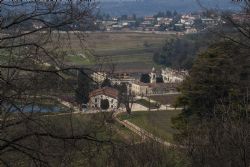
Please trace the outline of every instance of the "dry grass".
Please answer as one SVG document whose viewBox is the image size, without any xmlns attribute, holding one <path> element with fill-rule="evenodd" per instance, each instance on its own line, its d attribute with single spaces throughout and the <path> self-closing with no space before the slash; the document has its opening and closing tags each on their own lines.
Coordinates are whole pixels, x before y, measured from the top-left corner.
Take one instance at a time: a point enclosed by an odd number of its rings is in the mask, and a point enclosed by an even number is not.
<svg viewBox="0 0 250 167">
<path fill-rule="evenodd" d="M 106 62 L 102 59 L 107 59 L 112 61 L 114 63 L 123 63 L 138 62 L 142 62 L 148 64 L 154 64 L 152 58 L 154 52 L 160 49 L 164 41 L 169 38 L 173 37 L 172 35 L 152 34 L 135 33 L 127 32 L 114 32 L 110 33 L 106 32 L 93 32 L 85 34 L 84 45 L 80 44 L 76 36 L 72 34 L 70 38 L 71 48 L 70 48 L 66 42 L 64 49 L 67 50 L 72 49 L 77 53 L 82 53 L 88 56 L 86 58 L 82 58 L 78 56 L 67 59 L 69 61 L 76 64 L 96 64 L 101 58 L 101 62 Z M 147 46 L 144 44 L 147 43 Z"/>
</svg>

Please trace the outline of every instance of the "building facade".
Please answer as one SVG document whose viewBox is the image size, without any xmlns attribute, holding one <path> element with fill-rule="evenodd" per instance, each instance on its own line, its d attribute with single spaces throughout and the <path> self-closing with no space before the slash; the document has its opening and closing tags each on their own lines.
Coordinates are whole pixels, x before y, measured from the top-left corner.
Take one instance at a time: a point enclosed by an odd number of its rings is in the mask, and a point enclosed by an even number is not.
<svg viewBox="0 0 250 167">
<path fill-rule="evenodd" d="M 94 72 L 91 76 L 94 81 L 100 84 L 101 83 L 107 78 L 107 74 L 104 72 Z"/>
<path fill-rule="evenodd" d="M 132 94 L 140 96 L 157 95 L 165 94 L 167 93 L 176 92 L 176 87 L 180 84 L 176 83 L 149 83 L 135 82 L 137 83 L 133 83 L 132 82 L 131 89 Z"/>
<path fill-rule="evenodd" d="M 108 87 L 104 87 L 104 88 L 97 89 L 93 91 L 89 94 L 89 104 L 88 104 L 90 108 L 99 109 L 101 109 L 101 104 L 102 100 L 103 100 L 107 99 L 109 103 L 109 107 L 108 110 L 114 110 L 118 108 L 118 90 L 117 90 L 113 88 Z"/>
<path fill-rule="evenodd" d="M 180 71 L 175 70 L 168 68 L 164 68 L 166 69 L 162 69 L 161 75 L 162 75 L 164 83 L 179 83 L 183 81 L 188 74 L 187 71 L 182 70 Z"/>
<path fill-rule="evenodd" d="M 137 95 L 143 96 L 147 95 L 150 91 L 150 89 L 147 83 L 137 82 L 133 83 L 131 85 L 131 90 L 132 94 Z"/>
<path fill-rule="evenodd" d="M 156 76 L 157 78 L 155 68 L 153 67 L 151 72 L 150 75 L 150 83 L 156 83 Z"/>
<path fill-rule="evenodd" d="M 187 71 L 182 70 L 180 71 L 174 70 L 169 68 L 163 69 L 162 69 L 160 74 L 157 74 L 155 69 L 154 67 L 149 75 L 150 77 L 150 83 L 145 83 L 138 81 L 135 82 L 131 84 L 131 91 L 134 95 L 145 96 L 156 94 L 158 95 L 160 94 L 164 94 L 172 92 L 176 92 L 176 88 L 185 78 L 188 74 Z M 162 81 L 158 83 L 157 78 L 162 78 Z"/>
</svg>

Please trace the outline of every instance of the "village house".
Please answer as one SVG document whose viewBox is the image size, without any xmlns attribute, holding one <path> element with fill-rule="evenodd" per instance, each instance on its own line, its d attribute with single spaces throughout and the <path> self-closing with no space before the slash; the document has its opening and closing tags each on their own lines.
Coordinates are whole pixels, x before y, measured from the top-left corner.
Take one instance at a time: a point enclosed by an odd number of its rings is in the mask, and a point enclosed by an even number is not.
<svg viewBox="0 0 250 167">
<path fill-rule="evenodd" d="M 182 15 L 181 20 L 180 18 L 180 23 L 185 25 L 188 26 L 192 26 L 194 23 L 195 19 L 196 18 L 190 15 Z"/>
<path fill-rule="evenodd" d="M 109 79 L 112 85 L 118 84 L 118 85 L 123 83 L 127 84 L 131 83 L 135 81 L 135 78 L 131 77 L 129 73 L 123 72 L 119 72 L 118 74 L 118 72 L 111 74 L 109 74 L 105 72 L 94 72 L 91 76 L 94 81 L 99 84 L 101 84 L 105 79 Z"/>
<path fill-rule="evenodd" d="M 148 83 L 138 82 L 140 81 L 133 83 L 131 85 L 131 90 L 132 94 L 137 95 L 143 96 L 148 94 L 150 91 L 150 89 Z"/>
<path fill-rule="evenodd" d="M 89 95 L 89 104 L 88 104 L 90 108 L 100 109 L 101 108 L 101 104 L 102 100 L 103 100 L 107 99 L 109 103 L 109 109 L 107 110 L 113 110 L 118 108 L 118 90 L 117 90 L 113 88 L 107 87 L 103 87 L 105 88 L 100 88 L 92 91 Z"/>
<path fill-rule="evenodd" d="M 205 24 L 207 26 L 213 26 L 218 24 L 221 20 L 221 18 L 201 18 L 202 24 Z"/>
<path fill-rule="evenodd" d="M 165 18 L 157 20 L 159 25 L 160 24 L 170 25 L 173 20 L 172 18 Z"/>
<path fill-rule="evenodd" d="M 149 74 L 150 79 L 149 83 L 140 82 L 138 77 L 137 79 L 136 76 L 132 76 L 132 74 L 127 72 L 119 72 L 111 74 L 110 74 L 103 72 L 96 72 L 92 74 L 92 76 L 93 80 L 100 84 L 107 78 L 109 79 L 112 85 L 118 84 L 117 85 L 123 84 L 123 83 L 127 85 L 128 90 L 130 90 L 132 94 L 137 95 L 143 96 L 155 94 L 164 94 L 176 91 L 176 87 L 183 81 L 188 74 L 187 71 L 181 70 L 175 70 L 170 68 L 166 68 L 161 70 L 156 71 L 153 67 L 151 71 Z M 99 100 L 95 102 L 99 103 Z M 100 90 L 97 92 L 101 92 Z M 160 78 L 160 83 L 159 81 Z"/>
<path fill-rule="evenodd" d="M 176 91 L 176 86 L 179 84 L 167 83 L 150 83 L 136 82 L 131 84 L 131 91 L 133 95 L 136 95 L 143 96 L 164 94 L 174 92 Z"/>
<path fill-rule="evenodd" d="M 179 83 L 183 81 L 188 74 L 187 71 L 183 70 L 174 70 L 170 68 L 164 68 L 166 69 L 162 69 L 161 75 L 162 75 L 164 83 Z"/>
<path fill-rule="evenodd" d="M 124 72 L 118 72 L 120 73 L 115 73 L 110 76 L 109 78 L 111 82 L 112 85 L 118 84 L 119 85 L 123 83 L 126 84 L 130 84 L 134 82 L 135 80 L 135 78 L 129 75 L 131 74 Z"/>
<path fill-rule="evenodd" d="M 182 70 L 183 71 L 179 71 L 168 68 L 162 70 L 160 74 L 157 74 L 155 68 L 152 68 L 152 70 L 150 74 L 149 73 L 150 79 L 150 83 L 145 83 L 138 81 L 135 82 L 131 84 L 131 92 L 135 95 L 146 96 L 156 94 L 164 94 L 177 91 L 176 90 L 176 87 L 182 82 L 187 74 L 187 72 Z M 157 83 L 157 79 L 158 77 L 162 77 L 163 81 L 162 83 Z"/>
<path fill-rule="evenodd" d="M 237 13 L 239 14 L 234 14 L 232 15 L 232 19 L 237 23 L 249 23 L 250 21 L 250 14 L 244 13 Z"/>
<path fill-rule="evenodd" d="M 107 74 L 104 72 L 93 72 L 95 73 L 91 74 L 91 77 L 93 80 L 94 81 L 99 84 L 100 84 L 107 78 Z"/>
</svg>

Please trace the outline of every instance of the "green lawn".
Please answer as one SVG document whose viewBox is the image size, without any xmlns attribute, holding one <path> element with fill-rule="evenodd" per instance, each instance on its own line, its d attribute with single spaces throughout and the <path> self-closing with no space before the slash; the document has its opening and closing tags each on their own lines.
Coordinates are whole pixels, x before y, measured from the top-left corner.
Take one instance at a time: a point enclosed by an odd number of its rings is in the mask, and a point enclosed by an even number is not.
<svg viewBox="0 0 250 167">
<path fill-rule="evenodd" d="M 159 108 L 159 105 L 156 103 L 150 102 L 144 99 L 141 99 L 137 100 L 134 102 L 142 105 L 146 107 L 151 109 L 155 109 Z"/>
<path fill-rule="evenodd" d="M 167 140 L 165 141 L 173 142 L 173 134 L 176 132 L 172 127 L 171 119 L 179 114 L 181 112 L 176 110 L 177 111 L 149 111 L 133 112 L 131 115 L 125 114 L 120 115 L 120 119 L 125 120 L 127 120 L 148 131 L 149 132 L 161 138 Z"/>
<path fill-rule="evenodd" d="M 175 104 L 177 100 L 180 95 L 178 94 L 170 94 L 166 95 L 159 95 L 149 96 L 150 98 L 151 99 L 160 103 L 164 105 L 168 105 L 166 104 L 173 106 L 175 105 L 173 104 Z"/>
<path fill-rule="evenodd" d="M 66 59 L 67 62 L 70 62 L 76 65 L 88 65 L 94 62 L 91 61 L 91 59 L 80 57 L 82 56 L 75 55 L 73 56 L 67 56 Z"/>
</svg>

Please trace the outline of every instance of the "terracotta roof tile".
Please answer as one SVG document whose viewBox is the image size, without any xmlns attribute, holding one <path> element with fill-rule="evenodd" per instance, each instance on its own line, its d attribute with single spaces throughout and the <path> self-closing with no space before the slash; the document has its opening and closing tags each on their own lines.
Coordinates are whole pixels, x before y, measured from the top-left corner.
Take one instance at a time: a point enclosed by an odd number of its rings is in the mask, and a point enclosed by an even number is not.
<svg viewBox="0 0 250 167">
<path fill-rule="evenodd" d="M 91 93 L 90 91 L 89 97 L 93 97 L 99 95 L 104 95 L 115 98 L 117 99 L 118 97 L 118 92 L 119 94 L 118 90 L 117 90 L 113 88 L 107 87 L 103 87 L 105 88 L 100 88 L 92 91 Z"/>
</svg>

